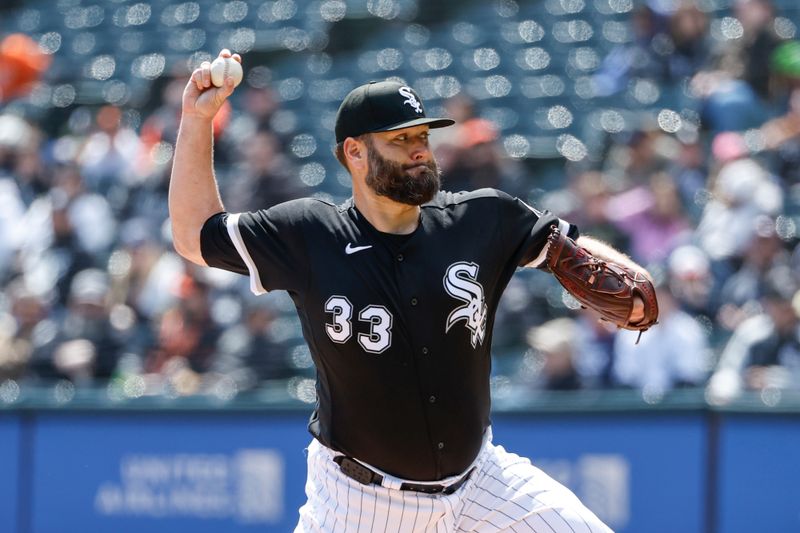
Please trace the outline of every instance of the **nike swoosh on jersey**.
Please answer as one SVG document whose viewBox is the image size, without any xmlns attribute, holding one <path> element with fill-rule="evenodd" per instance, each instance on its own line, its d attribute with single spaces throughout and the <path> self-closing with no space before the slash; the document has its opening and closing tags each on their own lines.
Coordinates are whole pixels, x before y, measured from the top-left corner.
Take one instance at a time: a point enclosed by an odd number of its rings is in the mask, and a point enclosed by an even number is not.
<svg viewBox="0 0 800 533">
<path fill-rule="evenodd" d="M 372 248 L 372 245 L 359 246 L 353 247 L 352 243 L 348 243 L 345 249 L 346 254 L 350 255 L 351 254 L 371 248 Z"/>
</svg>

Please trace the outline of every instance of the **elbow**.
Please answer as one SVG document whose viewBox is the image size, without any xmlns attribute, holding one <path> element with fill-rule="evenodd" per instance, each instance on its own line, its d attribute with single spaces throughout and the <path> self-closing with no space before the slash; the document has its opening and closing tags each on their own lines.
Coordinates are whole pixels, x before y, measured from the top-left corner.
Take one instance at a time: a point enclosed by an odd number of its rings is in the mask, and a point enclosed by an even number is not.
<svg viewBox="0 0 800 533">
<path fill-rule="evenodd" d="M 172 241 L 173 247 L 176 253 L 180 256 L 186 259 L 191 260 L 192 252 L 190 248 L 184 244 L 177 237 L 173 232 Z"/>
<path fill-rule="evenodd" d="M 199 232 L 194 232 L 191 234 L 185 230 L 176 227 L 173 222 L 172 233 L 172 242 L 176 253 L 185 259 L 200 266 L 207 266 L 202 256 L 200 244 Z"/>
</svg>

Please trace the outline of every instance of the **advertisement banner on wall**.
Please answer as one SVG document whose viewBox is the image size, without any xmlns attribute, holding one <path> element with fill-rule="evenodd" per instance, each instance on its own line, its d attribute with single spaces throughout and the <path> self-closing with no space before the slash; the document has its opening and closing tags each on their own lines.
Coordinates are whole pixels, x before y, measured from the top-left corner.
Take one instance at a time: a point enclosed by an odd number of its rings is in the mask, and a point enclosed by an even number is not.
<svg viewBox="0 0 800 533">
<path fill-rule="evenodd" d="M 618 533 L 638 532 L 659 533 L 700 533 L 705 531 L 704 516 L 707 442 L 703 418 L 699 415 L 663 414 L 629 415 L 611 414 L 580 415 L 567 413 L 541 416 L 494 415 L 493 420 L 494 441 L 508 450 L 530 458 L 535 465 L 569 488 L 596 514 Z"/>
<path fill-rule="evenodd" d="M 18 530 L 19 495 L 21 490 L 19 469 L 20 455 L 20 434 L 21 430 L 19 418 L 8 415 L 0 414 L 0 471 L 2 475 L 2 482 L 0 482 L 0 531 L 14 532 Z"/>
<path fill-rule="evenodd" d="M 34 436 L 34 489 L 31 518 L 33 533 L 52 533 L 68 531 L 161 532 L 190 531 L 194 533 L 228 531 L 291 531 L 297 520 L 297 510 L 304 500 L 305 458 L 303 451 L 310 441 L 304 415 L 251 417 L 227 413 L 223 415 L 129 415 L 122 417 L 74 415 L 40 417 Z"/>
</svg>

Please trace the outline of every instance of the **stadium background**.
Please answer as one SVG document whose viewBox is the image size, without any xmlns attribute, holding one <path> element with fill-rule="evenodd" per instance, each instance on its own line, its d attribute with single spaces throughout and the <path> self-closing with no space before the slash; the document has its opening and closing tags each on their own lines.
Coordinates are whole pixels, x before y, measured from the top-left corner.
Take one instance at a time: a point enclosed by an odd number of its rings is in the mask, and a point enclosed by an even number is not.
<svg viewBox="0 0 800 533">
<path fill-rule="evenodd" d="M 618 531 L 796 531 L 800 526 L 794 482 L 800 472 L 792 445 L 800 437 L 797 321 L 800 107 L 799 6 L 795 0 L 690 2 L 613 0 L 480 1 L 348 0 L 149 1 L 16 0 L 0 7 L 0 241 L 0 532 L 291 530 L 302 495 L 306 417 L 314 400 L 313 369 L 289 300 L 279 293 L 255 301 L 242 279 L 186 266 L 170 251 L 166 191 L 183 84 L 192 68 L 224 46 L 243 55 L 246 79 L 217 125 L 215 156 L 223 197 L 231 210 L 258 208 L 309 193 L 339 201 L 349 196 L 348 178 L 331 154 L 333 121 L 339 100 L 363 80 L 399 77 L 418 89 L 431 113 L 459 117 L 462 126 L 434 139 L 447 188 L 496 186 L 578 223 L 584 232 L 607 239 L 653 270 L 670 312 L 633 352 L 631 338 L 596 325 L 593 317 L 575 307 L 548 275 L 518 272 L 501 304 L 494 340 L 495 433 L 507 447 L 528 455 L 569 486 Z M 753 332 L 770 331 L 772 304 L 790 309 L 788 334 L 753 340 Z"/>
</svg>

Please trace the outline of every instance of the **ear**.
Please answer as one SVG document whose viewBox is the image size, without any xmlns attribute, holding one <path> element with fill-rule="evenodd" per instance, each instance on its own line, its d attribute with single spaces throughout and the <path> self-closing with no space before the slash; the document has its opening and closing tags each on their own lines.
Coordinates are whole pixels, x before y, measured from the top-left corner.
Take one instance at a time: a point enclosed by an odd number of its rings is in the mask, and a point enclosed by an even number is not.
<svg viewBox="0 0 800 533">
<path fill-rule="evenodd" d="M 349 165 L 354 168 L 365 165 L 367 161 L 367 149 L 365 143 L 349 136 L 344 142 L 344 155 Z"/>
</svg>

